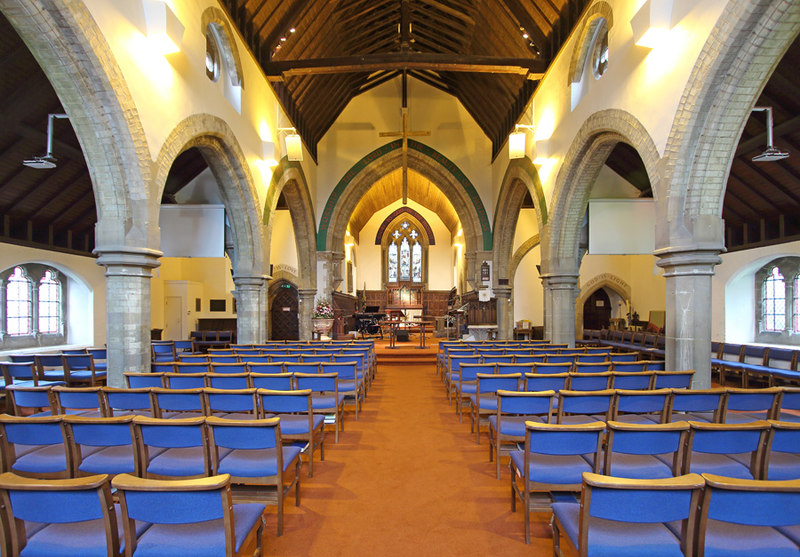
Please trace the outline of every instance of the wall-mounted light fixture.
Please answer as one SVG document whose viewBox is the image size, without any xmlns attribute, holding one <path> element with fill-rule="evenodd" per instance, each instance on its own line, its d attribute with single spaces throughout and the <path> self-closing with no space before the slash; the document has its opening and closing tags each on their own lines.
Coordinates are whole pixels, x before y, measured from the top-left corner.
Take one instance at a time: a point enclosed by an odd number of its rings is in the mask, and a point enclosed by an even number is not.
<svg viewBox="0 0 800 557">
<path fill-rule="evenodd" d="M 185 28 L 173 11 L 163 0 L 142 0 L 145 18 L 146 34 L 149 40 L 158 52 L 164 55 L 171 54 L 179 51 L 182 38 Z"/>
<path fill-rule="evenodd" d="M 534 127 L 531 125 L 526 125 L 518 124 L 514 126 L 516 130 L 509 135 L 508 145 L 509 149 L 509 159 L 518 159 L 526 157 L 526 138 L 528 129 L 532 131 Z"/>
<path fill-rule="evenodd" d="M 262 159 L 265 164 L 271 168 L 272 168 L 278 165 L 276 154 L 275 143 L 271 141 L 262 141 Z"/>
<path fill-rule="evenodd" d="M 646 0 L 631 20 L 634 41 L 636 45 L 652 49 L 668 41 L 670 31 L 686 13 L 687 7 L 682 0 Z"/>
<path fill-rule="evenodd" d="M 287 157 L 289 161 L 303 161 L 303 156 L 302 143 L 300 135 L 296 133 L 295 129 L 291 127 L 290 132 L 284 137 L 285 149 Z"/>
</svg>

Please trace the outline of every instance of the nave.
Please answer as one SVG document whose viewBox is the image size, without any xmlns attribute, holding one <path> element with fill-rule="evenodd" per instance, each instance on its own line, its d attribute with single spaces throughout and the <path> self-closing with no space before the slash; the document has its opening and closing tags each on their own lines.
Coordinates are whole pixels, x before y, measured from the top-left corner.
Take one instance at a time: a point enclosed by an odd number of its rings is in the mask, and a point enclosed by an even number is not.
<svg viewBox="0 0 800 557">
<path fill-rule="evenodd" d="M 338 444 L 326 442 L 325 461 L 315 466 L 313 479 L 303 481 L 301 506 L 286 505 L 283 537 L 274 537 L 274 509 L 268 508 L 264 555 L 301 556 L 413 555 L 417 557 L 457 555 L 552 555 L 549 513 L 531 514 L 531 546 L 524 543 L 522 510 L 512 514 L 509 501 L 508 470 L 504 465 L 501 481 L 495 480 L 495 463 L 488 461 L 488 444 L 485 435 L 478 446 L 469 430 L 469 420 L 460 423 L 453 406 L 449 406 L 434 364 L 381 363 L 379 345 L 379 362 L 376 377 L 357 422 L 350 412 Z"/>
</svg>

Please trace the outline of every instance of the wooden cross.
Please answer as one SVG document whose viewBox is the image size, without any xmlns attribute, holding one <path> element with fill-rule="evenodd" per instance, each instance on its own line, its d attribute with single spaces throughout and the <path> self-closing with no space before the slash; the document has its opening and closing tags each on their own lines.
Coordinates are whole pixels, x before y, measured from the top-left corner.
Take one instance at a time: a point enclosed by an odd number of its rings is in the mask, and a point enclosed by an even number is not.
<svg viewBox="0 0 800 557">
<path fill-rule="evenodd" d="M 408 191 L 407 176 L 407 141 L 409 136 L 430 136 L 430 131 L 408 131 L 407 86 L 406 75 L 404 71 L 402 86 L 402 106 L 401 110 L 402 116 L 402 130 L 398 132 L 380 132 L 378 137 L 402 137 L 402 200 L 403 206 L 407 204 Z"/>
</svg>

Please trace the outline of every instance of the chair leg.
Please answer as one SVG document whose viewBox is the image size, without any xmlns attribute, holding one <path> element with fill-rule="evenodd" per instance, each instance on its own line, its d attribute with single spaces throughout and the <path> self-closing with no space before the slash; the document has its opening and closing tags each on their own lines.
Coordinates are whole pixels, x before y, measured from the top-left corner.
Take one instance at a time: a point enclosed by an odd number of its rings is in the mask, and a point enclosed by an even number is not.
<svg viewBox="0 0 800 557">
<path fill-rule="evenodd" d="M 553 516 L 550 523 L 553 537 L 553 557 L 561 557 L 562 555 L 560 544 L 560 530 L 555 516 Z"/>
</svg>

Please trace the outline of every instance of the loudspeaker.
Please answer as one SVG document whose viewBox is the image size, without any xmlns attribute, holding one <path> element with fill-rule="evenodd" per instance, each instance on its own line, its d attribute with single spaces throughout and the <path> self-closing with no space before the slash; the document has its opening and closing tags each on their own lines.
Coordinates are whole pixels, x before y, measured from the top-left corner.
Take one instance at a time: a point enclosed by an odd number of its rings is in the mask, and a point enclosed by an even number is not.
<svg viewBox="0 0 800 557">
<path fill-rule="evenodd" d="M 409 340 L 409 332 L 406 330 L 398 330 L 396 333 L 396 341 L 401 342 L 408 342 Z"/>
</svg>

